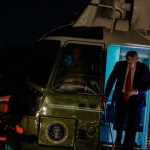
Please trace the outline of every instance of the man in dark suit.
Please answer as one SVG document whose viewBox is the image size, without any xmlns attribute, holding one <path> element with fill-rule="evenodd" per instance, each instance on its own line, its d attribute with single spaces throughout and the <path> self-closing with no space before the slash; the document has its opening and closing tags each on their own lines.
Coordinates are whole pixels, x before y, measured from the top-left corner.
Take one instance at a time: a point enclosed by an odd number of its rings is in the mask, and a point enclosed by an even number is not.
<svg viewBox="0 0 150 150">
<path fill-rule="evenodd" d="M 124 140 L 123 145 L 123 150 L 133 150 L 135 141 L 136 133 L 138 127 L 140 123 L 140 118 L 143 106 L 145 105 L 145 93 L 149 88 L 150 90 L 150 84 L 146 84 L 149 77 L 149 67 L 144 64 L 138 61 L 138 55 L 136 51 L 128 51 L 126 55 L 126 61 L 120 61 L 116 63 L 109 77 L 106 85 L 105 94 L 103 98 L 103 102 L 106 102 L 109 96 L 113 86 L 115 82 L 117 82 L 116 83 L 112 99 L 112 104 L 113 106 L 115 102 L 115 122 L 117 135 L 115 143 L 117 145 L 121 145 L 123 126 L 126 119 L 126 131 Z"/>
</svg>

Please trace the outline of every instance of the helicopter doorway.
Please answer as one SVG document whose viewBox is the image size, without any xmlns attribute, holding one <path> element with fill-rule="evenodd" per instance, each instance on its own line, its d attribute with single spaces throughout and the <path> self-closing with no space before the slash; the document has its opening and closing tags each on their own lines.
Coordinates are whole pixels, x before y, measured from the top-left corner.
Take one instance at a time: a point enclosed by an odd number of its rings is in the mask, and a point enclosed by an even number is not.
<svg viewBox="0 0 150 150">
<path fill-rule="evenodd" d="M 145 46 L 133 45 L 116 45 L 112 44 L 107 47 L 106 70 L 105 79 L 105 87 L 109 76 L 114 66 L 117 61 L 122 61 L 126 59 L 125 57 L 127 52 L 132 50 L 137 52 L 139 57 L 139 61 L 145 64 L 150 67 L 150 48 Z M 146 105 L 143 109 L 139 130 L 137 132 L 136 141 L 136 145 L 141 148 L 146 148 L 146 146 L 148 135 L 148 125 L 149 119 L 150 105 L 150 101 L 147 100 L 150 98 L 150 91 L 148 91 L 146 95 Z M 109 110 L 108 111 L 107 117 L 109 117 L 109 121 L 111 130 L 108 130 L 107 124 L 103 123 L 106 122 L 102 120 L 101 131 L 100 141 L 103 142 L 112 144 L 113 141 L 114 143 L 116 136 L 116 131 L 114 125 L 114 109 L 110 109 L 112 110 Z M 114 89 L 114 87 L 113 87 L 107 103 L 107 108 L 109 109 L 109 107 L 111 103 L 112 96 Z M 122 139 L 124 139 L 124 135 L 125 131 L 123 133 L 123 137 Z M 123 144 L 123 140 L 122 141 Z M 109 131 L 106 131 L 107 130 Z"/>
</svg>

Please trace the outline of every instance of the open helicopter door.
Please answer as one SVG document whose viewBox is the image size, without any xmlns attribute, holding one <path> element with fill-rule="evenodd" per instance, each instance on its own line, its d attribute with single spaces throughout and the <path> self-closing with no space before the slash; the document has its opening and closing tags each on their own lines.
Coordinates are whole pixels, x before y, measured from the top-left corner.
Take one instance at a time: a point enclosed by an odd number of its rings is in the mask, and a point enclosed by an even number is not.
<svg viewBox="0 0 150 150">
<path fill-rule="evenodd" d="M 127 52 L 131 50 L 136 51 L 137 51 L 139 57 L 139 61 L 144 63 L 145 64 L 150 67 L 150 47 L 135 45 L 118 45 L 112 44 L 108 46 L 107 51 L 107 59 L 106 66 L 105 83 L 105 85 L 111 72 L 116 62 L 119 61 L 125 60 L 125 56 Z M 142 148 L 146 148 L 147 144 L 146 146 L 148 135 L 148 124 L 149 120 L 150 104 L 149 97 L 150 99 L 150 91 L 147 91 L 146 98 L 146 105 L 143 109 L 140 126 L 137 132 L 136 143 L 138 147 Z M 102 133 L 106 136 L 101 136 L 100 141 L 103 142 L 111 144 L 112 140 L 111 133 L 113 136 L 113 141 L 115 141 L 116 136 L 116 132 L 115 128 L 113 124 L 114 114 L 112 114 L 113 110 L 108 110 L 108 117 L 111 122 L 111 129 L 112 133 L 108 132 L 106 132 L 107 128 L 103 123 L 101 129 Z M 108 103 L 107 105 L 109 106 L 111 102 L 113 90 L 112 90 L 111 94 L 110 94 Z M 107 133 L 109 134 L 106 134 Z M 123 140 L 122 141 L 123 143 Z"/>
</svg>

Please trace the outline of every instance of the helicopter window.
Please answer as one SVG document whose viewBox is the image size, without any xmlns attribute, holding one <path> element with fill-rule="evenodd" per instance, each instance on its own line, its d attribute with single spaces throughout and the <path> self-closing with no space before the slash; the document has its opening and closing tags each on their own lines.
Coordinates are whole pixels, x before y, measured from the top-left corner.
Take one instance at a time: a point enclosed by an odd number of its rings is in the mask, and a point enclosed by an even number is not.
<svg viewBox="0 0 150 150">
<path fill-rule="evenodd" d="M 53 85 L 54 89 L 59 92 L 76 93 L 78 93 L 99 94 L 100 90 L 100 82 L 101 58 L 101 47 L 97 46 L 84 45 L 78 44 L 68 44 L 64 50 L 64 52 L 61 58 L 61 61 L 56 72 L 56 74 Z"/>
</svg>

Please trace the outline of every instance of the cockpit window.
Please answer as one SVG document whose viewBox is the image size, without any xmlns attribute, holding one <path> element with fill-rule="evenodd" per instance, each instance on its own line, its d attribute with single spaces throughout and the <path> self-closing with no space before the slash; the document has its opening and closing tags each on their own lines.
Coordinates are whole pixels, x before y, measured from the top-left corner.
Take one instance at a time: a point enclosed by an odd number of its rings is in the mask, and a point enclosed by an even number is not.
<svg viewBox="0 0 150 150">
<path fill-rule="evenodd" d="M 53 84 L 54 89 L 58 92 L 72 93 L 76 93 L 87 94 L 85 93 L 92 94 L 99 94 L 100 90 L 101 62 L 101 48 L 100 46 L 96 46 L 75 44 L 68 44 L 65 48 L 60 63 L 56 72 L 56 73 Z"/>
</svg>

